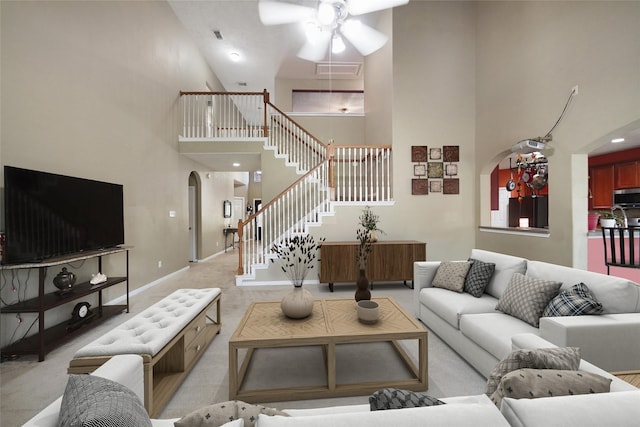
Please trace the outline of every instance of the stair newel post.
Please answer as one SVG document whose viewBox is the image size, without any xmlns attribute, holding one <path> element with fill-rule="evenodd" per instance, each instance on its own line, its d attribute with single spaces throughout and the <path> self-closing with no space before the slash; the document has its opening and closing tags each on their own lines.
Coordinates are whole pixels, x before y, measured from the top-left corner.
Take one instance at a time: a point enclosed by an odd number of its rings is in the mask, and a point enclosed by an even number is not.
<svg viewBox="0 0 640 427">
<path fill-rule="evenodd" d="M 265 88 L 263 91 L 264 106 L 263 111 L 263 121 L 264 125 L 263 127 L 264 137 L 268 137 L 269 135 L 268 127 L 267 122 L 267 105 L 269 104 L 270 100 L 270 96 L 267 90 Z"/>
<path fill-rule="evenodd" d="M 237 232 L 238 236 L 239 261 L 237 274 L 240 275 L 244 274 L 243 263 L 243 224 L 242 220 L 238 220 L 238 228 Z"/>
<path fill-rule="evenodd" d="M 335 199 L 335 179 L 334 175 L 335 157 L 335 148 L 333 139 L 331 139 L 327 145 L 326 150 L 326 154 L 329 161 L 328 176 L 328 182 L 330 193 L 330 197 L 333 202 Z"/>
</svg>

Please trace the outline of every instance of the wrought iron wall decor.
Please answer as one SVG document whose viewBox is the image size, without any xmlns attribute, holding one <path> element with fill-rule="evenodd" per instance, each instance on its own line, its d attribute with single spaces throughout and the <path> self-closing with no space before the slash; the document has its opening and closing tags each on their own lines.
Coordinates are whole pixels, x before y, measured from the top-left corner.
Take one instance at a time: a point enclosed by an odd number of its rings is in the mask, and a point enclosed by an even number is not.
<svg viewBox="0 0 640 427">
<path fill-rule="evenodd" d="M 411 146 L 411 161 L 418 164 L 413 164 L 414 176 L 417 178 L 412 178 L 412 195 L 427 195 L 430 193 L 455 194 L 459 194 L 459 177 L 458 179 L 459 146 L 445 146 L 439 147 L 417 146 Z"/>
</svg>

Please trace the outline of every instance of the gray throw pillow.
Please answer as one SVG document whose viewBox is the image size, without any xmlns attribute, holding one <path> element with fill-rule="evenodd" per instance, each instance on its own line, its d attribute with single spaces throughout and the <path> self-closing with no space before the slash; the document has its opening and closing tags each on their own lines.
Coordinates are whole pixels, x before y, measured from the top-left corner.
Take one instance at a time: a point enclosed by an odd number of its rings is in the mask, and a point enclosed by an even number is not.
<svg viewBox="0 0 640 427">
<path fill-rule="evenodd" d="M 581 356 L 579 347 L 555 347 L 553 348 L 544 348 L 524 350 L 514 350 L 497 364 L 489 375 L 485 392 L 490 397 L 495 391 L 503 376 L 512 371 L 524 368 L 543 369 L 577 370 L 580 364 Z"/>
<path fill-rule="evenodd" d="M 370 409 L 372 411 L 379 410 L 398 409 L 414 407 L 418 407 L 442 405 L 445 403 L 427 394 L 394 388 L 387 388 L 376 391 L 369 397 Z"/>
<path fill-rule="evenodd" d="M 151 422 L 142 402 L 134 392 L 120 383 L 97 376 L 89 375 L 70 375 L 62 399 L 58 422 L 58 427 L 152 427 Z"/>
<path fill-rule="evenodd" d="M 609 392 L 610 390 L 611 379 L 592 373 L 584 371 L 570 370 L 540 369 L 521 369 L 511 372 L 502 377 L 501 381 L 496 391 L 490 398 L 499 408 L 504 397 L 508 397 L 517 399 L 524 398 L 531 399 L 535 398 Z"/>
<path fill-rule="evenodd" d="M 226 401 L 201 408 L 186 415 L 182 418 L 174 423 L 174 427 L 217 427 L 234 420 L 243 419 L 245 427 L 252 427 L 256 425 L 258 414 L 271 415 L 290 416 L 284 412 L 271 408 L 260 405 L 251 404 L 241 401 Z"/>
<path fill-rule="evenodd" d="M 526 276 L 520 273 L 514 273 L 508 286 L 504 293 L 499 299 L 496 309 L 524 321 L 533 326 L 538 327 L 540 318 L 544 310 L 552 298 L 556 296 L 562 284 L 561 282 L 549 281 Z"/>
<path fill-rule="evenodd" d="M 495 270 L 495 264 L 481 261 L 473 258 L 468 258 L 472 263 L 464 282 L 464 291 L 472 295 L 477 298 L 480 298 L 483 294 Z"/>
<path fill-rule="evenodd" d="M 589 315 L 594 315 L 601 314 L 603 310 L 603 306 L 591 293 L 587 286 L 583 282 L 575 285 L 570 289 L 562 291 L 550 301 L 542 314 L 542 317 L 570 316 Z"/>
<path fill-rule="evenodd" d="M 436 274 L 432 282 L 433 287 L 443 288 L 457 292 L 462 292 L 464 287 L 465 278 L 471 266 L 471 262 L 467 261 L 443 261 L 439 266 L 436 272 Z"/>
</svg>

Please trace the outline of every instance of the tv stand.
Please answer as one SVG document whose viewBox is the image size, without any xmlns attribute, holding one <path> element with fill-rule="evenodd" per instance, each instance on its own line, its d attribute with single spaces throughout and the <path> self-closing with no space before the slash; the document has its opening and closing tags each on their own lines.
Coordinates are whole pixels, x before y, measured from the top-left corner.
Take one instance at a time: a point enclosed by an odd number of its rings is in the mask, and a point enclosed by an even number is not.
<svg viewBox="0 0 640 427">
<path fill-rule="evenodd" d="M 0 270 L 39 269 L 38 290 L 39 296 L 1 307 L 0 314 L 23 313 L 38 313 L 38 329 L 37 333 L 10 344 L 1 349 L 2 354 L 8 356 L 18 354 L 38 354 L 38 361 L 44 361 L 46 353 L 66 342 L 87 330 L 97 326 L 109 318 L 124 311 L 129 312 L 129 251 L 132 247 L 114 247 L 114 248 L 89 251 L 52 258 L 35 263 L 26 263 L 0 266 Z M 56 291 L 45 292 L 45 280 L 48 267 L 71 263 L 84 260 L 97 258 L 99 272 L 102 272 L 102 257 L 125 252 L 126 261 L 126 275 L 119 277 L 108 277 L 107 281 L 93 285 L 88 281 L 75 284 L 70 291 L 60 296 Z M 62 305 L 98 292 L 98 305 L 91 308 L 91 321 L 73 325 L 77 327 L 68 328 L 70 318 L 54 326 L 45 327 L 45 313 L 49 310 Z M 103 305 L 102 290 L 121 283 L 126 283 L 126 305 Z"/>
</svg>

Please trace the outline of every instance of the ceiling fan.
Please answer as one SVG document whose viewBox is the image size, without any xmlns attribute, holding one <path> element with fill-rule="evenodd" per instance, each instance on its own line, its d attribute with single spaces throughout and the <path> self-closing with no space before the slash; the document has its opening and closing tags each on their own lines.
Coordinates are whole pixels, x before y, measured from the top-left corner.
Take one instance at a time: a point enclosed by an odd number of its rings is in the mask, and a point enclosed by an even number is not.
<svg viewBox="0 0 640 427">
<path fill-rule="evenodd" d="M 311 61 L 318 61 L 323 60 L 329 49 L 335 54 L 339 53 L 345 50 L 344 38 L 355 47 L 361 55 L 366 56 L 381 48 L 387 42 L 388 38 L 385 34 L 367 25 L 352 17 L 407 4 L 410 0 L 319 0 L 316 8 L 300 4 L 266 0 L 261 0 L 259 4 L 259 14 L 261 22 L 265 25 L 274 25 L 287 24 L 299 22 L 305 26 L 306 42 L 297 54 L 300 58 Z"/>
</svg>

